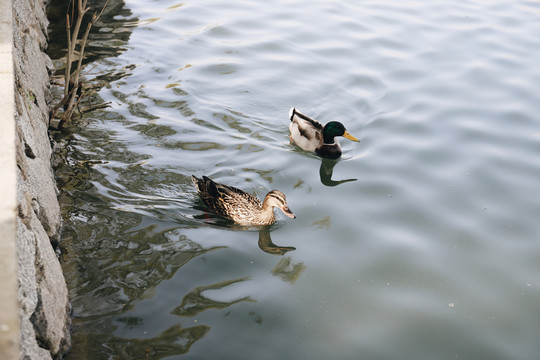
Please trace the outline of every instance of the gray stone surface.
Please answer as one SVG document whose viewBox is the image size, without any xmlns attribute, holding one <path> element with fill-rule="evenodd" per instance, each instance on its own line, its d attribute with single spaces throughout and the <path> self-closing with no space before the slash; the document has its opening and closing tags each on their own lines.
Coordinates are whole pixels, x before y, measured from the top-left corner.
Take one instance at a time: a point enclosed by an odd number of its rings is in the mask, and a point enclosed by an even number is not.
<svg viewBox="0 0 540 360">
<path fill-rule="evenodd" d="M 16 227 L 17 222 L 16 211 L 16 182 L 15 141 L 15 123 L 13 114 L 14 100 L 13 73 L 12 44 L 12 20 L 11 3 L 7 0 L 0 0 L 0 110 L 0 166 L 0 284 L 1 288 L 0 295 L 0 359 L 17 359 L 19 355 L 19 330 L 17 294 Z"/>
<path fill-rule="evenodd" d="M 61 268 L 51 243 L 57 241 L 61 224 L 60 210 L 57 199 L 57 191 L 51 165 L 51 147 L 48 135 L 49 109 L 47 102 L 50 98 L 49 84 L 49 72 L 52 68 L 51 60 L 42 52 L 46 45 L 46 30 L 48 22 L 46 18 L 44 1 L 35 0 L 13 0 L 13 23 L 15 106 L 16 129 L 15 134 L 17 170 L 17 194 L 18 288 L 21 350 L 20 358 L 33 359 L 44 359 L 59 358 L 70 346 L 69 326 L 70 322 L 68 294 Z"/>
</svg>

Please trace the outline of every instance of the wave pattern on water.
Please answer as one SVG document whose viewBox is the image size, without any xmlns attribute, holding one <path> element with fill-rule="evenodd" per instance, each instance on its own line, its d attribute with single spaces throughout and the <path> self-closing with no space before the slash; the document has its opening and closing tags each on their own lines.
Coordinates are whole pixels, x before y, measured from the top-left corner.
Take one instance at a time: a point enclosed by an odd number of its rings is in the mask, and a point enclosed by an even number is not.
<svg viewBox="0 0 540 360">
<path fill-rule="evenodd" d="M 540 351 L 539 332 L 540 264 L 538 181 L 540 144 L 538 86 L 540 82 L 540 4 L 535 1 L 403 1 L 314 1 L 224 2 L 219 0 L 151 3 L 135 0 L 121 4 L 126 26 L 116 44 L 103 35 L 101 57 L 93 74 L 103 87 L 92 101 L 110 102 L 110 107 L 84 115 L 85 127 L 64 142 L 57 171 L 65 222 L 62 257 L 74 307 L 74 347 L 68 358 L 170 358 L 188 353 L 195 358 L 248 359 L 302 358 L 319 359 L 536 359 Z M 241 229 L 204 214 L 189 175 L 206 175 L 261 196 L 274 187 L 284 191 L 297 220 L 279 217 L 278 224 L 265 231 Z M 344 158 L 331 164 L 289 143 L 287 113 L 291 105 L 322 122 L 340 120 L 361 142 L 342 141 Z"/>
</svg>

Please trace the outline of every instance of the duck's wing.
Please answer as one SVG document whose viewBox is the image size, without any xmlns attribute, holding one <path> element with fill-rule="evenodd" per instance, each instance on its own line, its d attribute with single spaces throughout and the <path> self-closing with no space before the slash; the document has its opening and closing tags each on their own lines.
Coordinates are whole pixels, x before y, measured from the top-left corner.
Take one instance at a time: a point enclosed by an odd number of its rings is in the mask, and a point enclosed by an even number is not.
<svg viewBox="0 0 540 360">
<path fill-rule="evenodd" d="M 321 123 L 299 112 L 293 107 L 290 111 L 289 117 L 291 122 L 289 126 L 291 140 L 293 140 L 298 146 L 307 151 L 316 151 L 323 143 L 323 138 L 322 131 L 324 127 Z"/>
<path fill-rule="evenodd" d="M 227 219 L 240 223 L 248 218 L 249 221 L 249 215 L 261 210 L 262 204 L 258 198 L 239 189 L 231 186 L 215 182 L 204 175 L 201 179 L 192 176 L 192 180 L 196 186 L 201 199 L 210 212 Z"/>
<path fill-rule="evenodd" d="M 203 175 L 203 180 L 205 181 L 205 185 L 207 189 L 207 193 L 215 199 L 219 199 L 225 203 L 234 202 L 238 204 L 242 204 L 246 202 L 253 203 L 256 207 L 261 201 L 256 197 L 242 190 L 235 187 L 215 182 L 207 177 Z"/>
</svg>

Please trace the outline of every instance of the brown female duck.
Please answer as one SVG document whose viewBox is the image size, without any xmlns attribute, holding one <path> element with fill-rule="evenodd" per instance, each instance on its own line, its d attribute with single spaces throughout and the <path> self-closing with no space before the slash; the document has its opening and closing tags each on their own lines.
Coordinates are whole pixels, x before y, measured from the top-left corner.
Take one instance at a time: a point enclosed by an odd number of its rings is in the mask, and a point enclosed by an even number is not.
<svg viewBox="0 0 540 360">
<path fill-rule="evenodd" d="M 214 213 L 219 216 L 233 221 L 241 225 L 255 225 L 264 226 L 273 224 L 275 222 L 274 207 L 278 207 L 290 218 L 296 218 L 289 208 L 284 194 L 278 190 L 271 190 L 265 197 L 263 202 L 254 196 L 234 187 L 218 183 L 205 176 L 198 178 L 192 174 L 192 180 L 198 191 L 199 196 L 210 212 Z"/>
</svg>

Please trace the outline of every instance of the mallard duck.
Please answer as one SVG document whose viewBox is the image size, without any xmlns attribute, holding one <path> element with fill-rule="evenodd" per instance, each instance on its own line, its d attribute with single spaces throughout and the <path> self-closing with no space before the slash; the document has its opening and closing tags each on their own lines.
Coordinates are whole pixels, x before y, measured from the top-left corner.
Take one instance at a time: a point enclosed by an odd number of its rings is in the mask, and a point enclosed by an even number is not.
<svg viewBox="0 0 540 360">
<path fill-rule="evenodd" d="M 359 140 L 350 134 L 345 128 L 342 123 L 334 121 L 328 123 L 324 126 L 319 122 L 299 112 L 294 107 L 290 109 L 289 117 L 291 122 L 289 126 L 290 132 L 290 139 L 304 150 L 314 152 L 322 157 L 333 158 L 339 158 L 342 153 L 341 148 L 337 139 L 334 138 L 337 136 L 342 136 L 357 143 Z"/>
<path fill-rule="evenodd" d="M 265 197 L 262 203 L 258 198 L 237 188 L 223 184 L 218 183 L 205 176 L 202 179 L 192 175 L 192 180 L 198 191 L 199 196 L 210 212 L 214 213 L 219 216 L 233 221 L 241 225 L 255 225 L 264 226 L 273 224 L 275 222 L 274 207 L 278 207 L 290 218 L 296 218 L 289 208 L 284 194 L 278 190 L 271 190 Z"/>
</svg>

